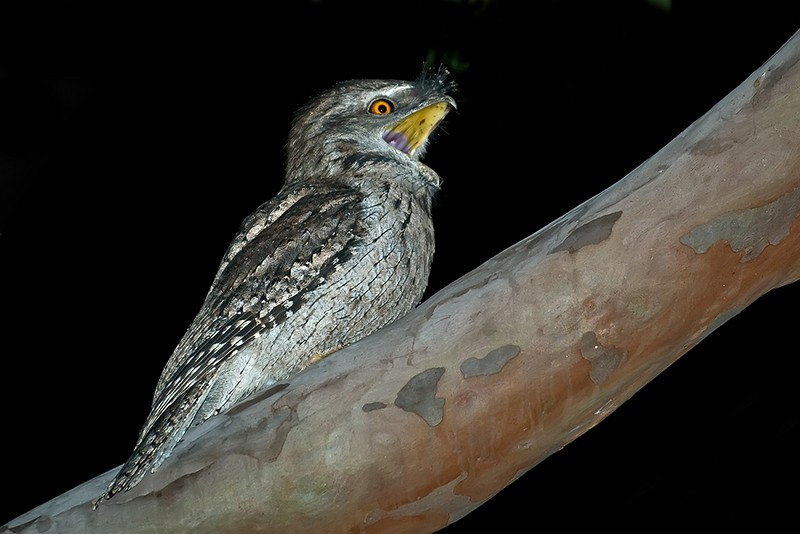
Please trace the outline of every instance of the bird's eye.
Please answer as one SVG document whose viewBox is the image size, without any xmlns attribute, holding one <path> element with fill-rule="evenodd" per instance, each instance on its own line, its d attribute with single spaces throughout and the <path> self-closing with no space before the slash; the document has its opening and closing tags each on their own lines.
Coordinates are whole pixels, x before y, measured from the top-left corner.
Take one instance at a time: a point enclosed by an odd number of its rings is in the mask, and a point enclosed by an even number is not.
<svg viewBox="0 0 800 534">
<path fill-rule="evenodd" d="M 393 112 L 394 108 L 394 104 L 390 101 L 385 99 L 377 99 L 370 104 L 368 109 L 370 113 L 377 115 L 387 115 Z"/>
</svg>

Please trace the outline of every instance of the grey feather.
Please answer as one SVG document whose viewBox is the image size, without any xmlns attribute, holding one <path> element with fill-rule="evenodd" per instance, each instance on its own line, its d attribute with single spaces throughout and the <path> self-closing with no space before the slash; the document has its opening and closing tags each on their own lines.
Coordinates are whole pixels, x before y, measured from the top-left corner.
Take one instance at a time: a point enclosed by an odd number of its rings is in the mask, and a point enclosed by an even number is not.
<svg viewBox="0 0 800 534">
<path fill-rule="evenodd" d="M 450 94 L 454 87 L 443 72 L 412 81 L 360 80 L 344 82 L 315 98 L 295 116 L 287 145 L 287 168 L 283 189 L 245 220 L 226 253 L 202 307 L 165 366 L 155 392 L 150 412 L 132 454 L 98 502 L 135 486 L 147 472 L 157 470 L 189 427 L 229 408 L 249 394 L 292 376 L 315 360 L 352 343 L 407 313 L 419 302 L 426 287 L 434 250 L 431 204 L 441 182 L 437 174 L 418 160 L 426 148 L 429 129 L 414 143 L 410 133 L 398 141 L 400 123 L 416 112 L 437 106 L 436 124 L 454 103 Z M 369 110 L 377 98 L 387 102 L 393 113 L 375 114 Z M 411 118 L 421 125 L 431 116 L 418 113 Z"/>
</svg>

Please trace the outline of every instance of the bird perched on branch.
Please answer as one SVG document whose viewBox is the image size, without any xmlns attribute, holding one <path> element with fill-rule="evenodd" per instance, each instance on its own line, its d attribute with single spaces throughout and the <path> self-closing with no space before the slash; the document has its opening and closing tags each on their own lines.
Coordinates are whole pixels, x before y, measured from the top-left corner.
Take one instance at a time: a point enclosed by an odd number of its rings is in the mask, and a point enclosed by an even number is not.
<svg viewBox="0 0 800 534">
<path fill-rule="evenodd" d="M 227 409 L 246 396 L 294 374 L 311 363 L 367 335 L 402 316 L 418 304 L 426 287 L 435 245 L 430 207 L 441 182 L 437 174 L 420 161 L 431 133 L 455 104 L 451 94 L 454 88 L 445 71 L 423 74 L 417 81 L 358 80 L 343 82 L 318 96 L 297 113 L 288 140 L 285 182 L 278 194 L 247 217 L 224 256 L 204 304 L 165 366 L 156 388 L 150 412 L 131 455 L 96 504 L 136 485 L 148 471 L 155 471 L 168 456 L 189 427 Z"/>
</svg>

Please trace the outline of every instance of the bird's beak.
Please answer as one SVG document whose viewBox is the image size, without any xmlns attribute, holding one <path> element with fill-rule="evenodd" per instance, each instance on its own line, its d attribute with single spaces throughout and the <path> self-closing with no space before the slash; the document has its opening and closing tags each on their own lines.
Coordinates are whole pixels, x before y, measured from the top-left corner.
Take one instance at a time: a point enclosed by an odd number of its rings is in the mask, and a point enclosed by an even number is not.
<svg viewBox="0 0 800 534">
<path fill-rule="evenodd" d="M 444 100 L 428 106 L 413 113 L 396 124 L 383 134 L 383 138 L 393 147 L 413 157 L 418 150 L 424 146 L 430 134 L 447 114 L 453 105 L 452 100 Z"/>
</svg>

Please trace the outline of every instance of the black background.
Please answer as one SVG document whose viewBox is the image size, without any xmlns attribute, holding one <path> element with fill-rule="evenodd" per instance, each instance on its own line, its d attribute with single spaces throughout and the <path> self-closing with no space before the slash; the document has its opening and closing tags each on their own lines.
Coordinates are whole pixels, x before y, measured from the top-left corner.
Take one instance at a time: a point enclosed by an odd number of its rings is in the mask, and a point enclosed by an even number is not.
<svg viewBox="0 0 800 534">
<path fill-rule="evenodd" d="M 667 12 L 645 2 L 509 1 L 289 2 L 269 8 L 259 3 L 130 3 L 76 0 L 57 2 L 1 2 L 0 9 L 0 283 L 3 438 L 0 459 L 5 489 L 0 524 L 125 461 L 145 417 L 160 370 L 199 307 L 225 249 L 243 217 L 279 189 L 285 139 L 292 113 L 316 92 L 348 77 L 414 78 L 425 61 L 448 64 L 460 86 L 459 105 L 431 146 L 426 161 L 445 181 L 436 209 L 437 251 L 428 295 L 612 184 L 658 150 L 765 62 L 800 26 L 800 9 L 792 2 L 673 1 Z M 658 526 L 767 526 L 795 520 L 799 470 L 797 310 L 800 292 L 796 284 L 767 294 L 705 340 L 591 432 L 548 459 L 447 532 L 516 523 L 638 530 Z"/>
</svg>

